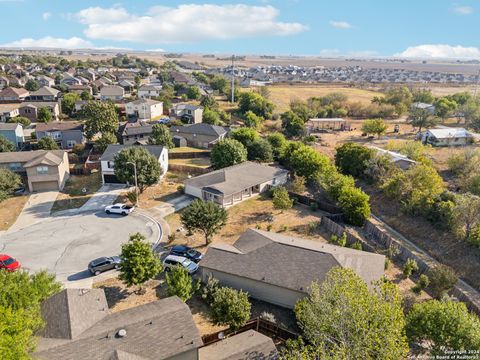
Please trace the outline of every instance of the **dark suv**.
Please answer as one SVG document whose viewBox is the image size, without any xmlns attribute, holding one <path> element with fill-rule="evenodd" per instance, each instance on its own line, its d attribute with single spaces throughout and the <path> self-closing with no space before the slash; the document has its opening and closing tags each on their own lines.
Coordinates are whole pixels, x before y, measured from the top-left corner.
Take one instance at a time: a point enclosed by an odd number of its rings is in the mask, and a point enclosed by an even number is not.
<svg viewBox="0 0 480 360">
<path fill-rule="evenodd" d="M 187 246 L 181 245 L 176 245 L 178 246 L 173 246 L 170 250 L 170 254 L 184 257 L 188 259 L 197 263 L 202 259 L 203 255 L 198 251 Z"/>
<path fill-rule="evenodd" d="M 121 259 L 117 256 L 114 256 L 110 257 L 102 257 L 91 261 L 88 265 L 88 269 L 91 273 L 95 275 L 99 275 L 101 273 L 112 269 L 116 269 L 120 268 Z"/>
</svg>

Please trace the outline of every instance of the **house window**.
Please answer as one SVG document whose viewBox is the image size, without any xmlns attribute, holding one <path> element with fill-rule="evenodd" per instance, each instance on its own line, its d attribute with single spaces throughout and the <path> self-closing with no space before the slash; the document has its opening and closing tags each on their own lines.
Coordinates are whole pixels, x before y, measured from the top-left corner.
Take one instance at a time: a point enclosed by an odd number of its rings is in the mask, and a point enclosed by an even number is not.
<svg viewBox="0 0 480 360">
<path fill-rule="evenodd" d="M 68 140 L 67 142 L 67 146 L 68 148 L 72 148 L 76 145 L 76 141 L 74 140 Z"/>
<path fill-rule="evenodd" d="M 109 169 L 113 169 L 114 167 L 114 162 L 110 161 L 107 162 L 107 166 Z"/>
<path fill-rule="evenodd" d="M 21 169 L 22 167 L 21 163 L 10 163 L 9 166 L 10 169 L 14 171 L 17 171 Z"/>
<path fill-rule="evenodd" d="M 46 166 L 39 166 L 35 169 L 37 170 L 37 175 L 44 175 L 48 174 L 48 167 Z"/>
<path fill-rule="evenodd" d="M 272 185 L 275 185 L 276 183 L 276 178 L 273 178 L 272 183 Z"/>
</svg>

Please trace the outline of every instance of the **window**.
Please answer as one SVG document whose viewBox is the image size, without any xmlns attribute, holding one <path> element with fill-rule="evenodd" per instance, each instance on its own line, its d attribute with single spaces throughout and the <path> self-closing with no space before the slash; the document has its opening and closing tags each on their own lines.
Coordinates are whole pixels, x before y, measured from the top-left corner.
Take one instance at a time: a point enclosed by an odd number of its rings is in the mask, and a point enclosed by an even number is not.
<svg viewBox="0 0 480 360">
<path fill-rule="evenodd" d="M 272 185 L 275 185 L 276 183 L 276 178 L 273 178 Z"/>
<path fill-rule="evenodd" d="M 22 166 L 21 163 L 10 163 L 9 166 L 10 169 L 14 171 L 19 170 L 23 167 Z"/>
<path fill-rule="evenodd" d="M 35 169 L 37 170 L 37 175 L 43 175 L 48 174 L 48 167 L 46 166 L 39 166 Z"/>
<path fill-rule="evenodd" d="M 67 147 L 69 148 L 73 148 L 75 146 L 76 142 L 75 140 L 68 140 L 67 143 Z"/>
<path fill-rule="evenodd" d="M 114 167 L 114 163 L 113 161 L 109 161 L 107 162 L 107 166 L 109 169 L 113 169 Z"/>
</svg>

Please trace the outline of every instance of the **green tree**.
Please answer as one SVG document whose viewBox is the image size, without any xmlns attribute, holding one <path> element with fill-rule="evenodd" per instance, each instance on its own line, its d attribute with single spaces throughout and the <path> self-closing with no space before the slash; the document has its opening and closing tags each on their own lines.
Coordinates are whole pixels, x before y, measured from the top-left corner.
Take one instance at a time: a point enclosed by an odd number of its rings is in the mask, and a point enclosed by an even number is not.
<svg viewBox="0 0 480 360">
<path fill-rule="evenodd" d="M 93 99 L 93 97 L 91 93 L 87 91 L 82 91 L 80 95 L 80 99 L 84 101 L 88 101 Z"/>
<path fill-rule="evenodd" d="M 444 120 L 451 116 L 452 113 L 456 110 L 458 105 L 455 101 L 450 99 L 446 97 L 442 97 L 435 102 L 435 115 L 439 117 Z"/>
<path fill-rule="evenodd" d="M 114 160 L 115 165 L 114 172 L 115 176 L 122 182 L 127 182 L 131 184 L 135 184 L 135 176 L 134 167 L 131 163 L 136 164 L 137 179 L 138 187 L 142 193 L 146 187 L 156 184 L 159 180 L 162 173 L 162 169 L 157 159 L 143 147 L 129 147 L 120 151 L 119 153 L 115 155 Z"/>
<path fill-rule="evenodd" d="M 226 224 L 228 217 L 227 210 L 212 201 L 203 201 L 199 199 L 196 199 L 185 209 L 182 212 L 180 216 L 181 222 L 190 233 L 197 231 L 203 233 L 207 246 L 212 240 L 212 236 L 219 232 Z"/>
<path fill-rule="evenodd" d="M 83 106 L 82 115 L 85 119 L 85 135 L 90 140 L 98 133 L 117 133 L 119 121 L 115 105 L 110 102 L 89 101 Z"/>
<path fill-rule="evenodd" d="M 6 137 L 0 135 L 0 152 L 11 152 L 15 151 L 16 148 L 14 143 L 10 142 Z"/>
<path fill-rule="evenodd" d="M 51 121 L 52 119 L 52 114 L 48 107 L 42 107 L 38 109 L 37 118 L 38 121 L 41 122 L 46 123 Z"/>
<path fill-rule="evenodd" d="M 245 292 L 226 287 L 221 287 L 214 293 L 211 308 L 212 317 L 215 324 L 224 325 L 228 325 L 231 330 L 237 330 L 243 326 L 249 320 L 251 311 L 251 305 L 248 299 L 248 294 Z"/>
<path fill-rule="evenodd" d="M 45 136 L 38 141 L 37 145 L 38 149 L 43 150 L 58 150 L 59 148 L 58 144 L 56 143 L 54 139 L 49 136 Z"/>
<path fill-rule="evenodd" d="M 165 279 L 167 286 L 167 291 L 169 296 L 177 296 L 184 302 L 190 299 L 193 295 L 199 288 L 199 283 L 194 281 L 188 272 L 189 271 L 182 266 L 178 265 L 169 270 L 165 275 Z"/>
<path fill-rule="evenodd" d="M 284 133 L 287 137 L 297 137 L 301 136 L 305 134 L 305 124 L 303 119 L 295 113 L 291 111 L 287 111 L 281 115 L 282 124 L 282 128 Z"/>
<path fill-rule="evenodd" d="M 331 163 L 327 156 L 319 153 L 309 146 L 302 144 L 296 149 L 290 155 L 289 163 L 296 175 L 305 177 L 307 181 L 313 180 L 319 172 L 323 172 L 328 171 L 331 167 Z"/>
<path fill-rule="evenodd" d="M 257 115 L 251 111 L 247 111 L 244 116 L 244 122 L 245 126 L 256 129 L 258 129 L 264 120 L 263 117 Z"/>
<path fill-rule="evenodd" d="M 455 197 L 455 206 L 453 210 L 454 224 L 455 229 L 458 235 L 464 239 L 468 241 L 471 235 L 473 230 L 480 224 L 480 197 L 469 193 L 459 194 Z"/>
<path fill-rule="evenodd" d="M 371 119 L 369 120 L 365 120 L 363 123 L 362 127 L 362 131 L 367 134 L 373 134 L 378 136 L 379 137 L 386 132 L 387 126 L 384 120 L 382 119 Z"/>
<path fill-rule="evenodd" d="M 432 104 L 435 100 L 435 98 L 432 93 L 431 90 L 425 89 L 418 89 L 412 91 L 412 97 L 413 95 L 412 101 L 415 102 L 419 102 L 423 103 Z"/>
<path fill-rule="evenodd" d="M 298 301 L 295 307 L 295 314 L 299 325 L 305 337 L 317 349 L 324 349 L 338 358 L 361 359 L 389 359 L 393 360 L 405 358 L 409 350 L 405 333 L 405 321 L 401 305 L 401 300 L 396 285 L 388 282 L 377 282 L 373 292 L 369 290 L 366 283 L 351 269 L 335 267 L 327 273 L 325 280 L 320 284 L 313 282 L 310 288 L 308 296 Z"/>
<path fill-rule="evenodd" d="M 265 119 L 268 119 L 272 117 L 274 107 L 273 103 L 272 103 L 256 92 L 242 92 L 239 97 L 239 113 L 243 115 L 250 111 L 256 115 Z"/>
<path fill-rule="evenodd" d="M 211 156 L 211 162 L 214 169 L 219 169 L 227 167 L 247 161 L 247 150 L 243 144 L 238 141 L 234 139 L 226 139 L 220 141 L 212 147 Z"/>
<path fill-rule="evenodd" d="M 117 142 L 117 138 L 115 134 L 111 133 L 102 133 L 101 137 L 95 142 L 96 145 L 99 151 L 103 153 L 109 145 L 118 143 Z"/>
<path fill-rule="evenodd" d="M 25 128 L 29 126 L 30 126 L 31 122 L 29 118 L 21 116 L 15 116 L 17 117 L 10 118 L 6 121 L 9 123 L 18 123 L 20 124 Z"/>
<path fill-rule="evenodd" d="M 273 152 L 272 148 L 270 144 L 267 140 L 263 139 L 258 139 L 248 145 L 247 150 L 247 156 L 248 160 L 262 162 L 269 162 L 273 161 Z"/>
<path fill-rule="evenodd" d="M 200 93 L 200 89 L 196 86 L 191 86 L 187 89 L 187 93 L 186 94 L 188 99 L 195 100 L 199 99 L 201 95 Z"/>
<path fill-rule="evenodd" d="M 355 177 L 360 177 L 364 175 L 367 165 L 368 161 L 374 156 L 374 150 L 361 145 L 349 142 L 344 144 L 337 148 L 335 156 L 335 164 L 339 169 L 342 173 L 354 176 Z"/>
<path fill-rule="evenodd" d="M 338 205 L 342 211 L 344 217 L 346 222 L 352 225 L 362 226 L 366 220 L 370 217 L 371 212 L 369 202 L 369 196 L 359 188 L 351 187 L 345 187 L 341 189 L 340 194 L 338 198 Z"/>
<path fill-rule="evenodd" d="M 408 121 L 412 126 L 418 128 L 418 132 L 421 132 L 422 129 L 427 129 L 432 127 L 438 124 L 438 119 L 430 113 L 427 109 L 419 108 L 411 109 L 409 114 Z"/>
<path fill-rule="evenodd" d="M 228 86 L 228 82 L 226 78 L 220 75 L 214 75 L 210 82 L 210 86 L 211 86 L 213 90 L 216 90 L 223 94 L 225 94 L 226 90 Z"/>
<path fill-rule="evenodd" d="M 290 199 L 289 194 L 286 188 L 282 186 L 278 186 L 273 189 L 272 194 L 273 200 L 272 200 L 274 208 L 276 209 L 285 210 L 291 209 L 293 205 L 293 201 L 294 200 Z"/>
<path fill-rule="evenodd" d="M 40 87 L 38 82 L 37 81 L 33 79 L 29 79 L 25 84 L 25 89 L 31 92 L 37 91 Z"/>
<path fill-rule="evenodd" d="M 204 123 L 214 125 L 219 125 L 221 122 L 220 118 L 220 114 L 216 111 L 209 108 L 205 108 L 203 112 L 202 121 Z"/>
<path fill-rule="evenodd" d="M 71 116 L 75 109 L 75 105 L 76 101 L 80 100 L 80 96 L 76 93 L 68 93 L 63 95 L 61 102 L 62 106 L 62 112 L 67 115 Z"/>
<path fill-rule="evenodd" d="M 416 344 L 423 352 L 433 356 L 438 356 L 445 355 L 450 351 L 456 351 L 480 349 L 480 319 L 474 314 L 469 312 L 465 304 L 461 302 L 432 300 L 413 305 L 407 317 L 407 325 L 406 330 L 409 341 Z"/>
<path fill-rule="evenodd" d="M 409 278 L 413 273 L 418 271 L 418 266 L 417 262 L 413 259 L 409 258 L 404 265 L 403 270 L 403 274 L 405 278 Z"/>
<path fill-rule="evenodd" d="M 148 143 L 152 145 L 160 145 L 170 149 L 174 147 L 173 139 L 167 126 L 162 124 L 154 124 L 152 127 L 152 132 L 148 140 Z"/>
<path fill-rule="evenodd" d="M 0 202 L 8 198 L 14 191 L 16 189 L 22 184 L 21 178 L 19 175 L 8 169 L 0 166 Z"/>
<path fill-rule="evenodd" d="M 140 287 L 147 281 L 154 278 L 159 273 L 162 271 L 162 266 L 159 258 L 152 249 L 151 245 L 146 240 L 145 236 L 139 233 L 131 234 L 128 242 L 122 245 L 120 257 L 121 259 L 121 263 L 119 279 L 123 281 L 128 287 L 135 285 Z"/>
<path fill-rule="evenodd" d="M 230 138 L 231 138 L 238 141 L 244 145 L 246 147 L 248 147 L 251 143 L 260 139 L 260 137 L 258 133 L 255 129 L 245 127 L 241 127 L 234 130 L 230 132 Z"/>
<path fill-rule="evenodd" d="M 206 96 L 204 96 L 200 102 L 200 104 L 203 108 L 204 106 L 204 110 L 208 109 L 213 110 L 218 110 L 219 106 L 214 96 L 208 95 Z"/>
<path fill-rule="evenodd" d="M 429 287 L 433 296 L 437 299 L 441 299 L 446 293 L 452 289 L 458 280 L 458 277 L 453 269 L 446 265 L 440 264 L 431 269 L 428 275 L 430 282 Z"/>
<path fill-rule="evenodd" d="M 273 153 L 275 159 L 279 159 L 281 156 L 284 149 L 287 144 L 287 141 L 285 137 L 282 133 L 278 132 L 274 132 L 267 135 L 266 140 L 270 143 L 272 147 Z"/>
</svg>

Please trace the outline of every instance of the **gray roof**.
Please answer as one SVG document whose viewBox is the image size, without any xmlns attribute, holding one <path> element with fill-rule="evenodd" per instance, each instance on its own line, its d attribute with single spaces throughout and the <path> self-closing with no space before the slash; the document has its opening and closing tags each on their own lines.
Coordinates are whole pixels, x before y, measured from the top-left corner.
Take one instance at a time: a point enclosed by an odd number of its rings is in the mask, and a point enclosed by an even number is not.
<svg viewBox="0 0 480 360">
<path fill-rule="evenodd" d="M 211 192 L 227 195 L 235 193 L 256 185 L 270 181 L 274 178 L 288 174 L 287 170 L 277 167 L 264 165 L 257 163 L 248 161 L 243 163 L 235 165 L 185 180 L 185 185 L 191 186 L 207 190 Z"/>
<path fill-rule="evenodd" d="M 107 149 L 104 152 L 101 157 L 101 161 L 113 161 L 116 154 L 120 152 L 121 150 L 132 147 L 137 146 L 144 148 L 148 151 L 158 159 L 159 159 L 163 150 L 163 146 L 153 145 L 126 145 L 115 144 L 111 145 L 108 145 Z"/>
<path fill-rule="evenodd" d="M 129 103 L 136 105 L 145 104 L 150 105 L 154 105 L 162 103 L 162 102 L 150 99 L 146 99 L 143 98 L 139 99 L 138 99 L 131 102 Z"/>
<path fill-rule="evenodd" d="M 271 360 L 278 359 L 278 352 L 271 338 L 268 337 L 254 330 L 248 330 L 248 331 L 232 336 L 208 346 L 203 347 L 199 349 L 199 360 Z"/>
<path fill-rule="evenodd" d="M 188 134 L 193 134 L 213 136 L 217 137 L 226 134 L 229 130 L 229 128 L 220 126 L 202 123 L 193 124 L 182 126 L 171 126 L 170 130 L 172 134 L 179 134 L 183 133 Z"/>
<path fill-rule="evenodd" d="M 116 359 L 127 360 L 138 360 L 143 359 L 156 360 L 167 359 L 202 346 L 202 342 L 188 306 L 176 297 L 171 297 L 114 313 L 110 313 L 102 317 L 97 316 L 97 320 L 72 340 L 40 338 L 34 358 L 53 360 L 75 359 L 107 360 Z M 83 317 L 87 318 L 99 311 L 100 304 L 89 304 L 92 306 L 83 308 Z M 56 313 L 69 312 L 66 307 L 59 303 Z M 117 332 L 121 329 L 126 330 L 126 336 L 120 337 Z M 45 318 L 47 324 L 50 318 Z"/>
<path fill-rule="evenodd" d="M 59 131 L 68 131 L 77 130 L 82 131 L 83 129 L 83 125 L 81 122 L 75 121 L 52 121 L 54 122 L 42 123 L 37 123 L 36 127 L 36 131 L 38 132 Z"/>
<path fill-rule="evenodd" d="M 53 88 L 44 86 L 44 87 L 39 88 L 37 91 L 30 92 L 30 96 L 57 96 L 60 91 L 57 90 Z"/>
<path fill-rule="evenodd" d="M 18 126 L 22 126 L 21 124 L 17 123 L 0 123 L 0 131 L 4 131 L 8 130 L 15 131 Z"/>
<path fill-rule="evenodd" d="M 210 246 L 200 264 L 201 268 L 207 268 L 242 277 L 305 293 L 313 281 L 323 281 L 328 271 L 335 266 L 339 266 L 352 269 L 369 284 L 381 278 L 384 272 L 384 263 L 385 257 L 381 255 L 288 236 L 259 230 L 249 229 L 232 245 L 216 245 Z"/>
<path fill-rule="evenodd" d="M 198 109 L 203 109 L 203 107 L 195 105 L 189 104 L 185 104 L 181 103 L 179 104 L 175 104 L 174 107 L 176 111 L 183 110 L 190 110 L 194 111 Z"/>
<path fill-rule="evenodd" d="M 30 162 L 34 160 L 42 158 L 49 153 L 53 155 L 57 158 L 63 159 L 64 153 L 66 153 L 62 150 L 37 150 L 33 151 L 9 152 L 0 153 L 0 164 L 13 163 L 25 163 Z"/>
<path fill-rule="evenodd" d="M 138 122 L 125 124 L 124 131 L 123 129 L 122 136 L 136 135 L 143 134 L 149 135 L 151 134 L 153 129 L 153 125 L 139 121 Z"/>
</svg>

